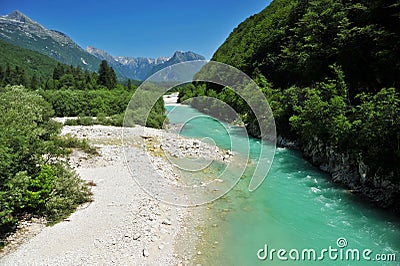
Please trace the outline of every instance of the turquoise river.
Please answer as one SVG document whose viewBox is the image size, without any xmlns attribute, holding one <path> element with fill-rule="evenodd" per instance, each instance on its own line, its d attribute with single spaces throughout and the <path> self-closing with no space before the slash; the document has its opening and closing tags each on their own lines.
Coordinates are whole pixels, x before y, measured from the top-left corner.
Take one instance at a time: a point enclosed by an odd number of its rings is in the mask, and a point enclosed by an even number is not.
<svg viewBox="0 0 400 266">
<path fill-rule="evenodd" d="M 199 235 L 198 254 L 194 256 L 194 264 L 209 265 L 377 265 L 400 265 L 400 220 L 385 211 L 374 208 L 346 190 L 331 183 L 328 176 L 303 159 L 298 152 L 277 147 L 271 170 L 262 185 L 254 192 L 248 192 L 249 178 L 242 178 L 232 190 L 221 198 L 207 205 L 207 216 L 202 225 L 197 228 Z M 228 132 L 215 120 L 204 116 L 187 121 L 188 118 L 203 114 L 195 109 L 185 106 L 174 106 L 176 109 L 167 116 L 171 123 L 186 123 L 181 132 L 184 136 L 198 138 L 211 137 L 220 148 L 230 149 L 229 133 L 240 144 L 247 145 L 248 140 L 233 127 L 229 127 Z M 257 158 L 261 145 L 259 140 L 250 137 L 250 158 Z M 167 106 L 167 110 L 172 110 L 172 106 Z"/>
</svg>

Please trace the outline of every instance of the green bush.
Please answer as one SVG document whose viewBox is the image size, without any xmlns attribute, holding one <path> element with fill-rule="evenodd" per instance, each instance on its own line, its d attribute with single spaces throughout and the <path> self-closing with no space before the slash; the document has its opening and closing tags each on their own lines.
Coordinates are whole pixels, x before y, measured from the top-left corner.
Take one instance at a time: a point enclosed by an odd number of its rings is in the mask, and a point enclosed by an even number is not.
<svg viewBox="0 0 400 266">
<path fill-rule="evenodd" d="M 60 140 L 59 136 L 60 130 L 60 125 L 50 119 L 54 113 L 49 104 L 36 92 L 28 91 L 20 86 L 10 86 L 0 89 L 0 211 L 0 245 L 7 232 L 14 228 L 22 214 L 30 214 L 46 216 L 51 223 L 69 215 L 78 205 L 90 199 L 90 192 L 78 177 L 63 165 L 51 163 L 58 157 L 68 153 L 66 147 L 73 147 L 78 146 L 91 152 L 95 152 L 87 143 L 69 138 Z"/>
<path fill-rule="evenodd" d="M 64 124 L 64 125 L 69 126 L 75 126 L 79 125 L 78 122 L 78 120 L 76 119 L 67 119 Z"/>
<path fill-rule="evenodd" d="M 92 119 L 94 118 L 87 116 L 83 116 L 85 117 L 78 117 L 77 122 L 80 125 L 87 126 L 91 126 L 95 124 L 96 123 L 95 119 Z"/>
<path fill-rule="evenodd" d="M 124 114 L 116 114 L 108 117 L 103 114 L 102 114 L 95 119 L 94 119 L 90 117 L 79 117 L 76 119 L 69 119 L 63 124 L 70 126 L 75 126 L 80 125 L 87 126 L 98 125 L 111 126 L 115 126 L 122 127 L 123 125 L 124 118 Z"/>
<path fill-rule="evenodd" d="M 58 146 L 68 149 L 76 148 L 81 150 L 88 154 L 93 155 L 99 155 L 99 154 L 96 148 L 92 146 L 85 140 L 78 139 L 68 134 L 57 139 Z"/>
<path fill-rule="evenodd" d="M 50 224 L 53 224 L 68 217 L 80 204 L 87 202 L 91 200 L 91 193 L 86 184 L 74 173 L 62 164 L 57 164 L 50 167 L 54 174 L 52 177 L 52 188 L 44 205 L 44 212 Z"/>
<path fill-rule="evenodd" d="M 46 101 L 50 103 L 54 110 L 56 116 L 61 117 L 89 116 L 92 117 L 100 113 L 109 116 L 122 113 L 124 112 L 133 94 L 133 93 L 123 89 L 105 90 L 107 89 L 89 90 L 65 89 L 67 90 L 41 90 L 40 93 Z"/>
</svg>

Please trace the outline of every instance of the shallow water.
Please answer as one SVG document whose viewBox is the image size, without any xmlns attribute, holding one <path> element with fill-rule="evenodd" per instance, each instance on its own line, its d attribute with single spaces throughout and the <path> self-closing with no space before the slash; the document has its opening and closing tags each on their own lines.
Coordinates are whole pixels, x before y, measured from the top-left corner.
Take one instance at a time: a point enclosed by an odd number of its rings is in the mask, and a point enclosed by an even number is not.
<svg viewBox="0 0 400 266">
<path fill-rule="evenodd" d="M 338 187 L 329 182 L 329 177 L 305 161 L 299 153 L 285 149 L 277 148 L 273 164 L 267 178 L 255 192 L 248 192 L 249 178 L 242 178 L 239 182 L 228 194 L 208 205 L 209 209 L 209 217 L 204 217 L 204 225 L 198 228 L 200 239 L 198 246 L 199 254 L 194 257 L 193 264 L 212 265 L 302 265 L 311 263 L 317 265 L 400 265 L 400 221 L 386 212 L 377 209 L 364 202 L 344 189 Z M 199 138 L 210 137 L 219 147 L 230 149 L 230 138 L 234 138 L 244 146 L 250 143 L 250 158 L 257 158 L 260 148 L 260 141 L 253 138 L 249 139 L 234 127 L 227 128 L 229 132 L 224 131 L 220 123 L 211 118 L 202 116 L 189 122 L 182 128 L 181 135 Z M 203 114 L 192 108 L 178 105 L 172 114 L 168 116 L 171 123 L 184 123 L 188 118 Z M 381 258 L 393 253 L 396 257 L 396 261 L 377 261 L 375 256 L 381 254 Z M 259 250 L 265 248 L 267 244 L 269 256 L 262 260 L 256 256 Z M 284 249 L 279 259 L 277 252 L 270 254 L 271 249 Z M 310 248 L 316 252 L 315 261 L 312 251 L 303 251 Z M 251 175 L 251 166 L 244 177 Z M 265 252 L 259 252 L 260 258 L 265 257 Z M 358 260 L 352 253 L 361 255 Z M 169 111 L 173 107 L 166 106 Z M 310 259 L 307 252 L 311 252 Z"/>
</svg>

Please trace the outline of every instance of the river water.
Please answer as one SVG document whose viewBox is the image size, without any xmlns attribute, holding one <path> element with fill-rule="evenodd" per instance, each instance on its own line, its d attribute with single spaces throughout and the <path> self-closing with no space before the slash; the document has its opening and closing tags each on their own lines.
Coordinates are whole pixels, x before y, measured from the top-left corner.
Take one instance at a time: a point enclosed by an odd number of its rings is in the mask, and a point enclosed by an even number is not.
<svg viewBox="0 0 400 266">
<path fill-rule="evenodd" d="M 242 178 L 232 190 L 221 198 L 207 205 L 207 213 L 201 226 L 197 228 L 199 239 L 197 247 L 198 254 L 194 256 L 193 264 L 210 265 L 306 265 L 310 264 L 317 265 L 400 265 L 400 221 L 395 217 L 364 202 L 344 189 L 330 183 L 328 176 L 304 160 L 298 152 L 278 148 L 270 171 L 265 181 L 256 191 L 248 192 L 249 178 Z M 198 138 L 210 137 L 222 148 L 229 149 L 229 135 L 239 139 L 246 146 L 250 141 L 250 158 L 257 158 L 261 143 L 256 139 L 247 137 L 237 133 L 236 127 L 230 127 L 227 132 L 221 131 L 221 125 L 216 120 L 204 117 L 193 119 L 182 128 L 181 135 Z M 184 123 L 188 118 L 203 114 L 188 106 L 174 106 L 175 110 L 168 117 L 171 123 Z M 393 260 L 390 254 L 395 254 L 397 261 L 382 261 L 383 259 Z M 173 106 L 167 106 L 167 110 L 171 110 Z M 278 257 L 278 249 L 282 250 Z M 277 251 L 271 253 L 272 248 Z"/>
</svg>

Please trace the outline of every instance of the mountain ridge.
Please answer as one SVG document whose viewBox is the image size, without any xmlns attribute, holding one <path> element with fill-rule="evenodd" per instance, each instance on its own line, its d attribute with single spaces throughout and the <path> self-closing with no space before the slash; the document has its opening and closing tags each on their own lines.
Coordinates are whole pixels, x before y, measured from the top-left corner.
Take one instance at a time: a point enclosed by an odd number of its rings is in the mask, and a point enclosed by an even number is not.
<svg viewBox="0 0 400 266">
<path fill-rule="evenodd" d="M 14 11 L 6 15 L 0 16 L 0 39 L 13 45 L 41 53 L 64 64 L 83 67 L 83 69 L 96 72 L 102 60 L 106 60 L 115 71 L 119 80 L 124 80 L 128 79 L 139 80 L 144 80 L 152 74 L 165 67 L 180 62 L 194 60 L 204 60 L 204 57 L 193 52 L 176 51 L 172 56 L 168 57 L 162 56 L 155 58 L 118 56 L 112 56 L 106 52 L 89 45 L 85 50 L 76 43 L 66 34 L 58 30 L 49 29 L 25 15 L 19 11 Z"/>
<path fill-rule="evenodd" d="M 163 68 L 174 64 L 186 61 L 199 60 L 205 60 L 204 57 L 191 51 L 183 52 L 185 51 L 175 51 L 173 55 L 169 57 L 161 56 L 156 58 L 140 57 L 117 56 L 113 56 L 106 52 L 100 49 L 96 48 L 92 46 L 88 46 L 86 49 L 87 52 L 93 55 L 102 60 L 106 60 L 113 68 L 122 73 L 126 75 L 133 75 L 132 78 L 139 80 L 144 80 L 151 75 Z"/>
<path fill-rule="evenodd" d="M 39 52 L 65 64 L 77 66 L 79 65 L 83 68 L 92 71 L 97 71 L 99 65 L 101 61 L 85 51 L 66 34 L 57 30 L 48 29 L 19 11 L 14 11 L 6 15 L 0 17 L 0 39 L 17 46 Z"/>
</svg>

